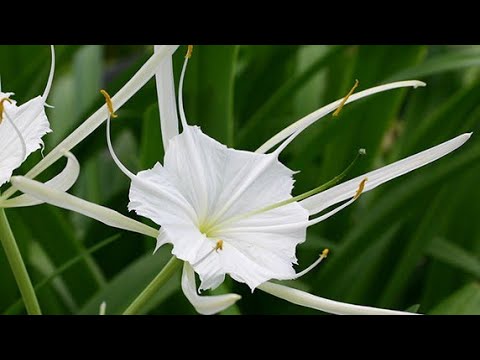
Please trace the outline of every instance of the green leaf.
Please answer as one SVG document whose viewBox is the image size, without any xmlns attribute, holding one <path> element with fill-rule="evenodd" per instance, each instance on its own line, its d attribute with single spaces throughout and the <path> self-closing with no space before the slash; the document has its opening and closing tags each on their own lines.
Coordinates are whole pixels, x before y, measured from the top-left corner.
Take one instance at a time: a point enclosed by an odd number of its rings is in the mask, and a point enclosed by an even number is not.
<svg viewBox="0 0 480 360">
<path fill-rule="evenodd" d="M 140 147 L 141 148 L 140 155 L 140 169 L 149 169 L 153 167 L 156 162 L 163 162 L 163 156 L 164 152 L 160 126 L 160 118 L 158 104 L 154 103 L 148 107 L 144 114 Z"/>
<path fill-rule="evenodd" d="M 125 310 L 128 306 L 159 272 L 167 262 L 171 256 L 169 251 L 164 250 L 154 255 L 148 254 L 143 256 L 128 266 L 122 271 L 99 292 L 80 310 L 79 314 L 98 314 L 100 304 L 104 301 L 107 303 L 107 314 L 119 314 Z M 143 313 L 148 313 L 148 311 L 162 303 L 167 298 L 180 289 L 180 280 L 179 276 L 173 276 L 162 289 L 157 296 L 153 298 L 147 307 L 143 309 Z"/>
<path fill-rule="evenodd" d="M 411 306 L 406 309 L 405 311 L 408 312 L 414 313 L 418 313 L 419 310 L 421 305 L 419 304 L 415 304 Z"/>
<path fill-rule="evenodd" d="M 459 290 L 443 301 L 428 313 L 435 315 L 443 314 L 444 315 L 480 315 L 480 283 L 470 283 Z"/>
<path fill-rule="evenodd" d="M 427 254 L 435 259 L 445 263 L 469 274 L 480 280 L 480 258 L 472 254 L 456 244 L 440 238 L 436 238 L 427 249 Z"/>
<path fill-rule="evenodd" d="M 238 52 L 238 46 L 217 46 L 200 46 L 195 48 L 185 79 L 185 111 L 189 124 L 201 123 L 204 132 L 221 142 L 229 146 L 233 146 L 234 136 L 233 101 L 234 97 L 235 71 L 236 60 Z"/>
<path fill-rule="evenodd" d="M 435 56 L 434 56 L 422 63 L 397 72 L 389 77 L 386 82 L 409 79 L 421 79 L 430 76 L 449 71 L 458 70 L 466 67 L 470 67 L 480 65 L 480 47 L 474 47 L 459 51 L 451 51 Z"/>
</svg>

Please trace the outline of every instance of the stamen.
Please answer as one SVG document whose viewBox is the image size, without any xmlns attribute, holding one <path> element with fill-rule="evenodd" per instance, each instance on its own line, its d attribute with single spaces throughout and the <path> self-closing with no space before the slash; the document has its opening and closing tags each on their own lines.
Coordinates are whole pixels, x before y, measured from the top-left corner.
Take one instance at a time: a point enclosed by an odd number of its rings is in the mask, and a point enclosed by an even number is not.
<svg viewBox="0 0 480 360">
<path fill-rule="evenodd" d="M 197 261 L 190 266 L 194 267 L 198 265 L 202 262 L 210 255 L 215 252 L 218 252 L 218 250 L 223 250 L 223 246 L 224 242 L 223 240 L 218 240 L 216 243 L 215 247 L 214 247 Z"/>
<path fill-rule="evenodd" d="M 362 180 L 353 199 L 354 200 L 358 199 L 364 190 L 365 184 L 368 180 L 368 178 L 366 178 Z"/>
<path fill-rule="evenodd" d="M 50 91 L 53 81 L 55 70 L 55 50 L 53 45 L 50 46 L 51 50 L 51 64 L 50 71 L 46 86 L 42 97 L 45 103 L 49 95 Z M 51 106 L 46 106 L 49 107 Z"/>
<path fill-rule="evenodd" d="M 188 62 L 192 54 L 193 49 L 193 45 L 189 45 L 189 46 L 185 59 L 180 78 L 178 92 L 179 109 L 180 117 L 183 129 L 185 129 L 188 125 L 186 118 L 184 109 L 183 96 L 183 85 Z"/>
<path fill-rule="evenodd" d="M 1 124 L 3 120 L 4 106 L 4 102 L 6 101 L 10 103 L 11 105 L 12 103 L 12 101 L 8 98 L 4 98 L 0 100 L 0 124 Z"/>
<path fill-rule="evenodd" d="M 312 270 L 317 266 L 328 256 L 329 250 L 330 249 L 324 249 L 317 260 L 307 268 L 304 270 L 298 273 L 293 277 L 292 276 L 291 280 L 297 279 L 305 275 Z"/>
<path fill-rule="evenodd" d="M 187 51 L 186 58 L 190 59 L 192 55 L 193 51 L 193 45 L 188 45 L 188 49 Z"/>
<path fill-rule="evenodd" d="M 107 121 L 107 127 L 106 131 L 107 145 L 109 151 L 111 155 L 113 160 L 119 169 L 128 177 L 133 181 L 136 178 L 134 174 L 129 170 L 122 163 L 117 156 L 113 148 L 112 142 L 111 139 L 111 116 L 108 116 Z"/>
<path fill-rule="evenodd" d="M 223 250 L 223 240 L 218 240 L 215 247 L 215 251 L 219 252 L 217 251 L 219 250 Z"/>
<path fill-rule="evenodd" d="M 308 221 L 309 225 L 307 226 L 312 226 L 327 219 L 342 210 L 354 203 L 360 196 L 364 190 L 365 184 L 368 180 L 368 178 L 364 178 L 361 182 L 354 197 L 353 197 L 342 205 L 325 214 L 314 219 Z"/>
<path fill-rule="evenodd" d="M 103 89 L 99 91 L 104 95 L 109 113 L 112 118 L 116 118 L 119 116 L 117 115 L 116 115 L 113 108 L 113 104 L 110 95 Z"/>
<path fill-rule="evenodd" d="M 337 117 L 343 108 L 347 101 L 353 93 L 358 86 L 359 85 L 359 81 L 357 80 L 355 80 L 355 84 L 349 92 L 344 98 L 337 109 L 333 114 L 334 117 Z"/>
</svg>

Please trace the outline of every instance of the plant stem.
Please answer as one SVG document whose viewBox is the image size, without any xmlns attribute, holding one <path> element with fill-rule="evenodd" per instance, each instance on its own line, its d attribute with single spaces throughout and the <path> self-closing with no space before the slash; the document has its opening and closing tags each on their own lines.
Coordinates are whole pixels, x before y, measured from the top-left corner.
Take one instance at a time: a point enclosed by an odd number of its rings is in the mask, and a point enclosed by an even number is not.
<svg viewBox="0 0 480 360">
<path fill-rule="evenodd" d="M 146 304 L 157 292 L 174 274 L 181 266 L 183 262 L 175 257 L 172 257 L 169 261 L 156 277 L 152 281 L 132 303 L 128 307 L 124 312 L 123 315 L 134 315 L 139 313 L 140 311 Z"/>
<path fill-rule="evenodd" d="M 20 252 L 6 216 L 4 209 L 0 207 L 0 240 L 4 249 L 6 256 L 8 260 L 21 294 L 28 314 L 33 315 L 41 315 L 41 310 L 34 290 Z"/>
</svg>

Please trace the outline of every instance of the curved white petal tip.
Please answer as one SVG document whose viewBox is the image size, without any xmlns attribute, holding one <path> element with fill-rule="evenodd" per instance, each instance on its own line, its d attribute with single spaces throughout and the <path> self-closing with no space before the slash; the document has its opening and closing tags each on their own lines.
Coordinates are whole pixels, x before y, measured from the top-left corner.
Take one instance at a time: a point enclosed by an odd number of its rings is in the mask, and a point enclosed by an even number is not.
<svg viewBox="0 0 480 360">
<path fill-rule="evenodd" d="M 241 296 L 237 294 L 229 294 L 210 296 L 201 296 L 197 294 L 196 287 L 195 273 L 191 265 L 186 262 L 184 264 L 181 283 L 182 289 L 185 295 L 197 312 L 203 315 L 212 315 L 228 308 L 241 299 Z"/>
</svg>

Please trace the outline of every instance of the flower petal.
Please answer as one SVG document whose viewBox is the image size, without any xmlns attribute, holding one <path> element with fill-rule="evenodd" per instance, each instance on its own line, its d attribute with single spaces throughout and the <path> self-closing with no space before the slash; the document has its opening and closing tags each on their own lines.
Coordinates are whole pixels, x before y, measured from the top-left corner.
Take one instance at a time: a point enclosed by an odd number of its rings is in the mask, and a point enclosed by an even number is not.
<svg viewBox="0 0 480 360">
<path fill-rule="evenodd" d="M 336 110 L 341 104 L 344 99 L 344 97 L 315 111 L 294 123 L 278 133 L 266 142 L 259 148 L 255 151 L 258 153 L 265 153 L 278 144 L 303 127 L 305 129 L 326 115 Z M 368 96 L 393 89 L 408 87 L 412 87 L 416 88 L 420 86 L 425 86 L 426 84 L 419 81 L 414 80 L 410 81 L 403 81 L 391 83 L 371 88 L 351 95 L 345 103 L 345 105 Z"/>
<path fill-rule="evenodd" d="M 392 310 L 357 305 L 335 301 L 320 297 L 300 290 L 277 284 L 267 282 L 257 287 L 263 291 L 292 303 L 298 305 L 314 309 L 333 314 L 342 315 L 418 315 L 418 314 Z"/>
<path fill-rule="evenodd" d="M 470 137 L 472 133 L 467 133 L 459 136 L 446 142 L 424 151 L 394 163 L 348 181 L 316 195 L 301 201 L 300 205 L 307 209 L 311 215 L 316 214 L 331 206 L 354 196 L 358 188 L 358 184 L 365 178 L 369 178 L 365 185 L 364 192 L 371 190 L 384 183 L 430 163 L 448 154 L 463 145 Z"/>
<path fill-rule="evenodd" d="M 182 289 L 185 295 L 190 302 L 199 313 L 205 315 L 211 315 L 222 311 L 233 305 L 237 301 L 241 299 L 241 296 L 236 294 L 230 294 L 210 296 L 201 296 L 197 295 L 195 276 L 193 269 L 186 261 L 184 264 L 181 283 Z"/>
<path fill-rule="evenodd" d="M 75 183 L 78 178 L 80 171 L 80 166 L 77 159 L 72 153 L 69 152 L 65 155 L 68 160 L 66 165 L 63 171 L 45 183 L 46 186 L 61 191 L 68 191 Z M 4 201 L 0 201 L 0 206 L 4 208 L 23 207 L 37 205 L 42 203 L 42 201 L 29 195 L 24 194 Z"/>
<path fill-rule="evenodd" d="M 51 204 L 58 207 L 77 212 L 84 215 L 97 220 L 109 226 L 143 234 L 155 238 L 158 236 L 158 230 L 127 217 L 113 210 L 79 198 L 64 192 L 53 189 L 43 183 L 20 176 L 15 176 L 11 178 L 12 184 L 18 189 L 27 194 L 39 199 L 44 202 Z"/>
<path fill-rule="evenodd" d="M 169 140 L 179 133 L 177 108 L 176 103 L 172 57 L 170 54 L 159 66 L 159 68 L 156 74 L 156 79 L 158 99 L 160 114 L 161 130 L 164 148 L 166 152 L 169 142 Z M 161 50 L 162 46 L 160 45 L 154 45 L 154 51 L 157 52 Z"/>
<path fill-rule="evenodd" d="M 39 96 L 18 107 L 16 105 L 5 103 L 5 111 L 10 120 L 14 123 L 22 137 L 21 140 L 10 121 L 3 121 L 0 125 L 0 142 L 2 145 L 0 152 L 0 186 L 9 180 L 14 170 L 20 166 L 26 158 L 33 152 L 41 148 L 43 145 L 42 137 L 51 131 L 47 117 L 44 108 L 44 102 L 42 97 Z M 25 144 L 26 155 L 23 159 L 23 149 L 22 140 Z"/>
</svg>

